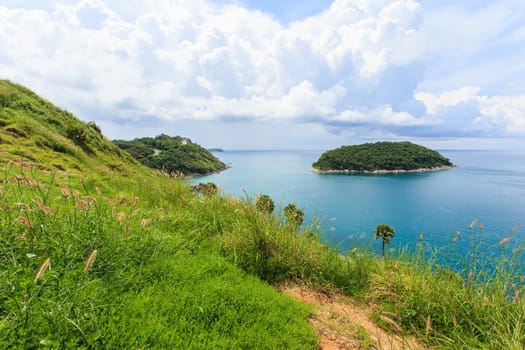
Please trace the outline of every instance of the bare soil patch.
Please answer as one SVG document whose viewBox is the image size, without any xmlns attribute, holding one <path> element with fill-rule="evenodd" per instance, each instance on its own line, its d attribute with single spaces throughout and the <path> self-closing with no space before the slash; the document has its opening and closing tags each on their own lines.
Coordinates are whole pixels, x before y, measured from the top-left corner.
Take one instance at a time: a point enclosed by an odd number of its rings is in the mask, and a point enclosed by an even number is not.
<svg viewBox="0 0 525 350">
<path fill-rule="evenodd" d="M 372 320 L 372 308 L 365 306 L 359 305 L 347 296 L 315 290 L 302 285 L 288 284 L 278 287 L 281 291 L 300 301 L 313 306 L 314 310 L 310 321 L 320 338 L 320 350 L 334 350 L 339 349 L 343 350 L 366 349 L 390 350 L 419 349 L 426 349 L 414 337 L 404 337 L 389 333 L 377 326 Z"/>
</svg>

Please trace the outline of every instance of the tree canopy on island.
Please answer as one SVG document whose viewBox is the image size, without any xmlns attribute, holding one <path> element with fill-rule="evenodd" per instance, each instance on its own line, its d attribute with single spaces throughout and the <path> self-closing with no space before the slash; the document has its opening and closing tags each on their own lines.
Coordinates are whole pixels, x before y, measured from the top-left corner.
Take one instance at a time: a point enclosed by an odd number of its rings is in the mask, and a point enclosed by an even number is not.
<svg viewBox="0 0 525 350">
<path fill-rule="evenodd" d="M 452 166 L 454 165 L 447 159 L 437 152 L 425 147 L 408 142 L 378 142 L 376 143 L 368 143 L 359 145 L 345 146 L 325 152 L 321 156 L 313 165 L 314 169 L 320 171 L 349 171 L 362 172 L 385 171 L 395 171 L 399 170 L 406 171 L 421 169 L 429 169 Z"/>
<path fill-rule="evenodd" d="M 154 138 L 150 137 L 138 138 L 131 141 L 117 140 L 113 141 L 117 146 L 131 154 L 134 158 L 150 168 L 162 170 L 169 172 L 181 172 L 186 175 L 202 175 L 226 169 L 226 165 L 218 159 L 207 150 L 199 145 L 186 138 L 178 136 L 173 137 L 163 134 Z"/>
</svg>

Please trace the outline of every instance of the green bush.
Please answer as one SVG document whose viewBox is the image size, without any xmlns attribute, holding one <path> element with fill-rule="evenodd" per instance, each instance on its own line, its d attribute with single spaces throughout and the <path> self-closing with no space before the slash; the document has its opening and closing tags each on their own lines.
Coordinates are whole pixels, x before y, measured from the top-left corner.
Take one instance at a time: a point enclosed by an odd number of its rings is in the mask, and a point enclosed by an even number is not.
<svg viewBox="0 0 525 350">
<path fill-rule="evenodd" d="M 302 225 L 304 221 L 304 212 L 298 208 L 295 204 L 291 203 L 284 208 L 284 212 L 287 223 L 295 227 L 298 227 Z"/>
<path fill-rule="evenodd" d="M 80 144 L 85 143 L 87 140 L 87 133 L 84 126 L 81 126 L 73 125 L 68 127 L 67 132 L 67 137 L 74 141 L 75 143 Z"/>
<path fill-rule="evenodd" d="M 265 194 L 260 194 L 257 198 L 255 206 L 261 213 L 269 215 L 273 213 L 275 206 L 273 200 L 269 196 Z"/>
</svg>

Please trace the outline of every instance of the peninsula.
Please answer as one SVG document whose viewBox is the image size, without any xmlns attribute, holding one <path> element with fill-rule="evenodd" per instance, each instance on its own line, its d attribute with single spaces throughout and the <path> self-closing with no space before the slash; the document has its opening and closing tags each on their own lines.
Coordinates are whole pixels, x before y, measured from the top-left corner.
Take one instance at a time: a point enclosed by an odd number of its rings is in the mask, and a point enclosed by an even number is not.
<svg viewBox="0 0 525 350">
<path fill-rule="evenodd" d="M 188 176 L 202 176 L 225 170 L 229 167 L 222 162 L 209 151 L 187 138 L 179 136 L 172 137 L 167 135 L 162 134 L 154 138 L 150 137 L 138 138 L 131 141 L 119 140 L 113 140 L 114 144 L 131 154 L 137 160 L 148 167 L 169 172 L 178 172 Z"/>
<path fill-rule="evenodd" d="M 410 142 L 378 142 L 358 145 L 344 146 L 324 152 L 320 157 L 313 165 L 313 170 L 320 173 L 363 173 L 382 174 L 389 173 L 422 172 L 442 170 L 454 167 L 450 160 L 437 152 L 422 146 L 414 144 Z"/>
</svg>

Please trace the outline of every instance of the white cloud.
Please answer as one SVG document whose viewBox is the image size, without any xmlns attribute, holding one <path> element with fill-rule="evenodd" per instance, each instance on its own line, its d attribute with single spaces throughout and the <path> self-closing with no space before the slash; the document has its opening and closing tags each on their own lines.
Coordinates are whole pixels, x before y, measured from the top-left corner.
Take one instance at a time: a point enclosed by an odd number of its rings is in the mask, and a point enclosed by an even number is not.
<svg viewBox="0 0 525 350">
<path fill-rule="evenodd" d="M 53 7 L 38 9 L 20 9 L 0 7 L 0 76 L 28 85 L 48 98 L 88 119 L 105 118 L 134 122 L 147 120 L 153 116 L 165 120 L 283 120 L 301 123 L 314 122 L 342 128 L 360 127 L 362 135 L 451 135 L 473 132 L 496 135 L 525 133 L 523 96 L 506 96 L 504 91 L 518 91 L 525 79 L 524 52 L 512 47 L 522 41 L 525 25 L 518 15 L 525 12 L 525 6 L 510 0 L 482 6 L 474 10 L 464 9 L 460 3 L 428 9 L 425 3 L 413 0 L 336 0 L 323 13 L 286 25 L 277 22 L 271 15 L 246 9 L 239 5 L 221 5 L 205 0 L 153 1 L 130 1 L 128 7 L 115 0 L 56 1 Z"/>
<path fill-rule="evenodd" d="M 439 112 L 440 108 L 453 106 L 473 100 L 478 94 L 481 89 L 478 87 L 471 86 L 467 86 L 454 90 L 445 92 L 441 94 L 435 94 L 423 92 L 419 92 L 415 94 L 415 99 L 422 101 L 425 105 L 429 114 L 436 114 Z"/>
<path fill-rule="evenodd" d="M 394 112 L 390 106 L 382 106 L 373 110 L 361 111 L 356 111 L 348 110 L 344 111 L 332 119 L 338 122 L 345 122 L 350 124 L 363 125 L 371 124 L 377 126 L 390 126 L 403 127 L 407 126 L 430 125 L 434 123 L 432 120 L 417 118 L 406 112 Z"/>
<path fill-rule="evenodd" d="M 462 111 L 465 105 L 472 107 L 471 113 L 462 116 L 466 121 L 463 126 L 464 131 L 480 132 L 481 131 L 493 131 L 495 135 L 500 136 L 525 133 L 525 95 L 511 96 L 488 96 L 479 94 L 482 88 L 469 86 L 439 94 L 423 92 L 416 93 L 416 98 L 424 102 L 429 115 L 434 115 L 444 119 L 451 115 L 454 115 L 453 111 Z"/>
<path fill-rule="evenodd" d="M 505 127 L 505 131 L 509 134 L 521 134 L 525 133 L 525 95 L 506 97 L 500 96 L 491 97 L 483 96 L 479 97 L 480 111 L 490 120 L 494 123 L 502 123 Z"/>
</svg>

